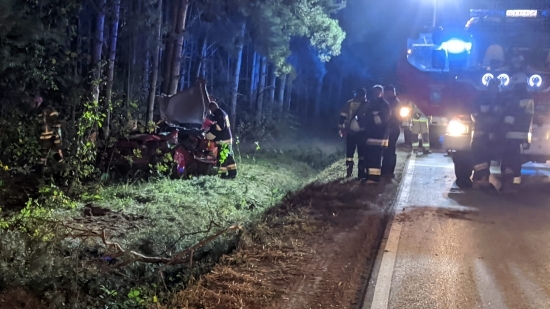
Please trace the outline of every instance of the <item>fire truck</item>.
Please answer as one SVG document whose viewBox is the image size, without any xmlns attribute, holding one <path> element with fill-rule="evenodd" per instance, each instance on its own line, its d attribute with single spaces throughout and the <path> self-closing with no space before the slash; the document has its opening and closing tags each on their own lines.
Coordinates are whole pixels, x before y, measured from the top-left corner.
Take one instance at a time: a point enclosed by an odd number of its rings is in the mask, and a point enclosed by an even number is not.
<svg viewBox="0 0 550 309">
<path fill-rule="evenodd" d="M 398 64 L 398 72 L 399 84 L 405 89 L 399 100 L 405 103 L 414 103 L 430 120 L 430 143 L 433 148 L 442 147 L 453 156 L 463 156 L 469 152 L 473 126 L 470 116 L 476 97 L 487 88 L 490 80 L 496 78 L 500 80 L 502 91 L 506 91 L 513 87 L 510 81 L 515 67 L 513 62 L 522 59 L 523 63 L 522 71 L 527 77 L 528 90 L 532 93 L 535 104 L 535 113 L 530 132 L 522 147 L 524 163 L 531 162 L 543 163 L 550 159 L 550 10 L 477 10 L 470 10 L 470 17 L 464 28 L 456 29 L 438 27 L 429 32 L 422 32 L 408 39 L 406 52 L 402 56 Z M 409 107 L 402 107 L 401 115 L 406 117 Z M 404 117 L 404 125 L 408 122 Z M 460 168 L 455 163 L 455 169 Z"/>
</svg>

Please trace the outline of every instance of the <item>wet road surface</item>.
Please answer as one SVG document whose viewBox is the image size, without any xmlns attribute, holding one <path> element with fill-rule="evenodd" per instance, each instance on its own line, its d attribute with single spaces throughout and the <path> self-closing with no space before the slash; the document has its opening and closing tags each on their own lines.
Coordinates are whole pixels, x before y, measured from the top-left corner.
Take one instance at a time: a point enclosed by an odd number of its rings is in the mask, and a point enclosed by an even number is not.
<svg viewBox="0 0 550 309">
<path fill-rule="evenodd" d="M 524 165 L 523 176 L 524 189 L 513 195 L 503 195 L 493 191 L 463 191 L 452 186 L 455 178 L 451 159 L 435 152 L 427 156 L 412 156 L 402 182 L 402 189 L 396 204 L 396 214 L 387 235 L 388 239 L 382 245 L 378 266 L 373 275 L 363 308 L 423 308 L 502 308 L 550 308 L 550 186 L 546 174 L 550 174 L 550 167 L 539 164 Z"/>
</svg>

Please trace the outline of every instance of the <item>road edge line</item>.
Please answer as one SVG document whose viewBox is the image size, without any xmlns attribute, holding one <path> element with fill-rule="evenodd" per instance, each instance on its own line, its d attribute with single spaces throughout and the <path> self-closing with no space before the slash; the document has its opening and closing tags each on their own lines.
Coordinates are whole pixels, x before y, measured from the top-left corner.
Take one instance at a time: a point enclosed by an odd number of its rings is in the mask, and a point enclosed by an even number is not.
<svg viewBox="0 0 550 309">
<path fill-rule="evenodd" d="M 387 309 L 389 304 L 390 291 L 397 251 L 403 223 L 395 220 L 395 219 L 403 210 L 407 203 L 409 198 L 411 185 L 415 166 L 416 156 L 413 152 L 409 158 L 401 185 L 401 189 L 395 204 L 389 228 L 389 234 L 384 249 L 380 266 L 376 280 L 374 284 L 374 293 L 370 309 Z"/>
</svg>

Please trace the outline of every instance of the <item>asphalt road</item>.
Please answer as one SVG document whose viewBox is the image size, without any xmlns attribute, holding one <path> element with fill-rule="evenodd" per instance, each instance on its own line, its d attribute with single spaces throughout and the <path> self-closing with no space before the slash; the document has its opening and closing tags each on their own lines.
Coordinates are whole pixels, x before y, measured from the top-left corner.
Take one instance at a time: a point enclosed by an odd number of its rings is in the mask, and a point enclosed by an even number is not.
<svg viewBox="0 0 550 309">
<path fill-rule="evenodd" d="M 425 156 L 412 156 L 402 182 L 402 188 L 396 203 L 396 215 L 387 230 L 386 239 L 383 243 L 363 308 L 383 309 L 390 308 L 424 309 L 433 308 L 530 308 L 537 309 L 550 308 L 550 183 L 546 175 L 550 175 L 550 166 L 538 164 L 525 165 L 523 172 L 523 187 L 521 192 L 513 195 L 502 195 L 495 191 L 463 191 L 453 186 L 454 176 L 451 159 L 438 153 Z"/>
</svg>

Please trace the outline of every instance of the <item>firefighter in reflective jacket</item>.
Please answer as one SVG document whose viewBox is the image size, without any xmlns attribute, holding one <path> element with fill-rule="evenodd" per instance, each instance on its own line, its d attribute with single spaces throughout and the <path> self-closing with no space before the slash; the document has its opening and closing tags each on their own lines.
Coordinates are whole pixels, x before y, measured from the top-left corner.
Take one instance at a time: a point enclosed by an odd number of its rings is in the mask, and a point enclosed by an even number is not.
<svg viewBox="0 0 550 309">
<path fill-rule="evenodd" d="M 364 162 L 365 166 L 360 168 L 364 168 L 366 176 L 365 179 L 367 184 L 375 184 L 380 181 L 381 173 L 381 165 L 383 150 L 388 147 L 389 123 L 389 119 L 391 115 L 391 109 L 389 103 L 383 99 L 383 86 L 376 84 L 373 88 L 373 99 L 361 106 L 357 112 L 358 121 L 360 126 L 363 130 L 360 135 L 362 136 L 360 145 L 362 149 L 360 152 L 365 158 Z"/>
<path fill-rule="evenodd" d="M 502 130 L 505 140 L 503 146 L 501 170 L 503 179 L 503 190 L 509 189 L 514 190 L 521 182 L 521 164 L 522 166 L 521 152 L 522 144 L 529 145 L 530 141 L 530 135 L 534 111 L 534 101 L 527 89 L 527 75 L 523 73 L 517 73 L 511 76 L 510 82 L 515 86 L 506 101 L 506 105 L 503 112 L 503 125 Z"/>
<path fill-rule="evenodd" d="M 52 153 L 55 160 L 59 163 L 63 161 L 61 125 L 59 118 L 59 114 L 52 106 L 43 103 L 43 98 L 39 93 L 34 99 L 35 107 L 32 112 L 35 117 L 40 127 L 40 133 L 39 140 L 41 148 L 41 157 L 37 168 L 37 172 L 42 173 L 47 162 L 48 157 Z"/>
<path fill-rule="evenodd" d="M 230 124 L 228 116 L 225 111 L 220 108 L 216 102 L 212 101 L 209 104 L 209 108 L 211 112 L 211 118 L 212 124 L 207 136 L 208 140 L 213 140 L 219 146 L 218 155 L 219 173 L 222 178 L 235 178 L 237 175 L 237 168 L 232 147 L 232 135 L 230 129 Z"/>
<path fill-rule="evenodd" d="M 415 104 L 412 104 L 413 107 L 412 116 L 411 138 L 413 151 L 416 153 L 420 150 L 422 150 L 424 154 L 430 153 L 429 136 L 429 120 L 420 110 Z M 419 141 L 421 135 L 422 141 L 422 145 Z"/>
<path fill-rule="evenodd" d="M 500 105 L 502 98 L 499 94 L 501 81 L 498 79 L 492 79 L 488 85 L 487 91 L 481 94 L 475 105 L 475 113 L 470 116 L 475 124 L 471 145 L 473 169 L 474 173 L 472 178 L 474 187 L 485 187 L 489 186 L 490 167 L 491 159 L 498 154 L 498 148 L 500 143 L 497 140 L 497 129 L 502 113 L 502 108 Z"/>
<path fill-rule="evenodd" d="M 354 157 L 356 150 L 360 152 L 359 146 L 360 128 L 356 116 L 358 108 L 366 102 L 366 93 L 365 89 L 359 88 L 354 93 L 354 98 L 346 103 L 342 110 L 341 110 L 339 122 L 340 135 L 346 135 L 346 177 L 351 177 L 354 165 Z M 359 157 L 358 167 L 364 166 L 364 159 L 360 154 Z M 364 170 L 358 169 L 358 178 L 365 178 Z"/>
</svg>

